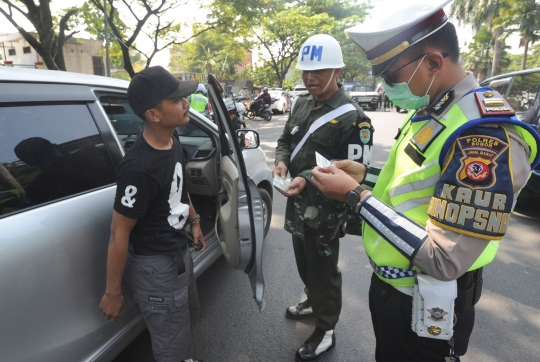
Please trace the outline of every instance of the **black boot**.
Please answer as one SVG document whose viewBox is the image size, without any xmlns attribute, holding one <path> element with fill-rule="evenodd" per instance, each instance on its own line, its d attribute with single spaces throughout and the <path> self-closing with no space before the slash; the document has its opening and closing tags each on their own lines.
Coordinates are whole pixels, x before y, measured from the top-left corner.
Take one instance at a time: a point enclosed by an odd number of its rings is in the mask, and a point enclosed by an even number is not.
<svg viewBox="0 0 540 362">
<path fill-rule="evenodd" d="M 295 362 L 308 362 L 317 361 L 328 351 L 335 347 L 336 341 L 334 330 L 323 331 L 322 329 L 316 328 L 312 335 L 306 340 L 300 349 L 297 350 L 295 358 Z"/>
<path fill-rule="evenodd" d="M 302 302 L 295 306 L 291 306 L 287 308 L 286 313 L 286 317 L 294 319 L 300 319 L 309 316 L 313 315 L 313 311 L 307 300 Z"/>
</svg>

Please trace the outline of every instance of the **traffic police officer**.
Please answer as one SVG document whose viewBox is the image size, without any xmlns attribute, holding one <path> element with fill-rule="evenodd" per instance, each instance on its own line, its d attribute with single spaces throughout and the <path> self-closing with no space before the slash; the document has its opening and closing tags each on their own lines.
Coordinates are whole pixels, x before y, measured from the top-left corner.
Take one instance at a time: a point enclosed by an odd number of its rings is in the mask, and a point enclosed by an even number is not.
<svg viewBox="0 0 540 362">
<path fill-rule="evenodd" d="M 190 107 L 197 111 L 198 112 L 206 116 L 208 104 L 208 99 L 206 96 L 206 89 L 204 85 L 203 84 L 199 84 L 197 88 L 195 93 L 191 94 L 190 99 Z"/>
<path fill-rule="evenodd" d="M 342 304 L 341 288 L 342 280 L 338 266 L 340 229 L 350 217 L 358 218 L 345 203 L 327 199 L 310 183 L 311 170 L 316 164 L 316 151 L 327 159 L 349 159 L 369 163 L 372 145 L 372 129 L 370 120 L 364 114 L 360 107 L 345 94 L 344 88 L 336 82 L 344 65 L 339 43 L 329 35 L 319 34 L 308 39 L 301 48 L 296 67 L 302 71 L 303 82 L 310 93 L 299 97 L 280 138 L 277 143 L 274 176 L 285 178 L 289 172 L 294 179 L 288 187 L 288 192 L 279 191 L 288 198 L 286 212 L 285 230 L 292 234 L 294 252 L 300 277 L 305 286 L 307 300 L 286 310 L 286 316 L 290 318 L 301 318 L 311 315 L 315 317 L 316 329 L 296 353 L 296 361 L 316 361 L 328 350 L 334 347 L 336 342 L 334 330 L 339 318 Z"/>
<path fill-rule="evenodd" d="M 486 87 L 479 87 L 472 74 L 464 71 L 459 62 L 459 46 L 454 26 L 448 22 L 443 8 L 450 0 L 416 0 L 409 2 L 380 4 L 388 18 L 350 28 L 346 32 L 371 63 L 374 76 L 383 78 L 386 93 L 397 106 L 411 110 L 401 127 L 388 160 L 377 179 L 372 194 L 356 182 L 365 178 L 376 179 L 372 168 L 346 161 L 326 168 L 317 168 L 312 171 L 312 181 L 326 196 L 345 201 L 356 210 L 364 222 L 363 235 L 365 248 L 374 272 L 369 293 L 369 303 L 376 340 L 376 361 L 456 361 L 466 352 L 474 321 L 474 305 L 480 297 L 482 282 L 482 267 L 494 259 L 500 241 L 506 233 L 510 216 L 520 190 L 526 183 L 531 170 L 539 161 L 537 132 L 516 118 L 512 109 L 498 93 Z"/>
</svg>

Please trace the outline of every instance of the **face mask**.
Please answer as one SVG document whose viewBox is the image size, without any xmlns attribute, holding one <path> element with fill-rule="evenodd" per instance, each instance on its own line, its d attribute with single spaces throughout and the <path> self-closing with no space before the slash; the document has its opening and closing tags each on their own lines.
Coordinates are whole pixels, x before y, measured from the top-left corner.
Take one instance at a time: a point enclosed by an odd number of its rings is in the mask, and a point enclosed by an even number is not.
<svg viewBox="0 0 540 362">
<path fill-rule="evenodd" d="M 425 57 L 424 56 L 411 77 L 407 83 L 403 82 L 401 83 L 395 84 L 391 87 L 385 83 L 384 89 L 387 96 L 393 103 L 401 108 L 411 110 L 417 110 L 424 107 L 428 105 L 430 97 L 427 93 L 428 93 L 435 78 L 434 76 L 424 96 L 417 96 L 412 93 L 408 85 L 412 79 Z"/>
</svg>

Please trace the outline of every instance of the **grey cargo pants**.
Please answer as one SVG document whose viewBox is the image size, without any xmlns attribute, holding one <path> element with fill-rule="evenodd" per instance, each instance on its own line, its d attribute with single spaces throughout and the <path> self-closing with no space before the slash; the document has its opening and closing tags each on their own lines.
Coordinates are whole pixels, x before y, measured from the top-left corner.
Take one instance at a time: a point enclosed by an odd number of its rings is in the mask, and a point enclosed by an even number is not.
<svg viewBox="0 0 540 362">
<path fill-rule="evenodd" d="M 197 289 L 193 272 L 193 262 L 189 250 L 182 255 L 164 255 L 144 256 L 136 255 L 130 250 L 124 276 L 127 283 L 132 292 L 141 312 L 151 336 L 153 356 L 157 362 L 177 362 L 190 357 L 188 356 L 191 338 L 191 322 L 199 308 Z M 178 270 L 183 268 L 181 264 L 185 265 L 185 272 L 178 277 Z"/>
</svg>

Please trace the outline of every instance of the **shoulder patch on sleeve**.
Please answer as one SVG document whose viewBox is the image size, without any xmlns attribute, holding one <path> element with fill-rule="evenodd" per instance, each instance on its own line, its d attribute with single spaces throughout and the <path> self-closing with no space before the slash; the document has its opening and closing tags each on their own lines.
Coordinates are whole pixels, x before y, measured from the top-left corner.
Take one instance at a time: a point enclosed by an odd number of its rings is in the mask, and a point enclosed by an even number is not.
<svg viewBox="0 0 540 362">
<path fill-rule="evenodd" d="M 483 92 L 476 92 L 475 97 L 482 117 L 502 115 L 507 116 L 511 116 L 515 115 L 515 112 L 505 99 L 501 96 L 499 92 L 490 90 Z"/>
<path fill-rule="evenodd" d="M 457 138 L 453 154 L 447 167 L 442 174 L 428 208 L 428 216 L 434 224 L 442 228 L 483 239 L 492 240 L 501 239 L 507 231 L 514 199 L 512 177 L 510 168 L 506 167 L 509 161 L 509 152 L 508 137 L 502 128 L 487 130 L 485 134 L 478 134 L 472 130 L 471 134 Z"/>
</svg>

